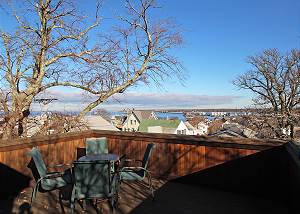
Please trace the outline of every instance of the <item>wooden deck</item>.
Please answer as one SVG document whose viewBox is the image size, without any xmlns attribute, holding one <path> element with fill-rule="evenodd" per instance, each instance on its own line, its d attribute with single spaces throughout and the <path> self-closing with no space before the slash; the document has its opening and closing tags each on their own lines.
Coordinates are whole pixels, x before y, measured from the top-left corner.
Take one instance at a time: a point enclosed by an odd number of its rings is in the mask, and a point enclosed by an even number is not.
<svg viewBox="0 0 300 214">
<path fill-rule="evenodd" d="M 155 180 L 154 182 L 156 189 L 156 196 L 154 201 L 148 197 L 150 195 L 141 183 L 123 183 L 121 186 L 120 196 L 118 208 L 116 209 L 115 214 L 193 214 L 197 213 L 206 214 L 242 214 L 264 214 L 268 213 L 277 214 L 282 214 L 289 213 L 288 206 L 283 202 L 264 198 L 252 195 L 230 192 L 204 186 L 192 185 L 171 181 L 167 182 L 162 180 Z M 18 196 L 12 204 L 12 209 L 10 211 L 9 202 L 5 203 L 0 201 L 0 213 L 14 213 L 47 214 L 70 213 L 69 204 L 66 200 L 63 203 L 63 210 L 58 200 L 57 193 L 45 194 L 39 193 L 37 199 L 30 210 L 29 203 L 31 191 L 29 187 Z M 88 204 L 85 206 L 85 210 L 81 207 L 79 203 L 76 203 L 76 213 L 100 213 L 109 214 L 108 204 L 105 202 L 100 202 L 96 208 Z M 8 207 L 2 207 L 6 205 Z"/>
<path fill-rule="evenodd" d="M 70 205 L 68 200 L 62 200 L 62 204 L 58 199 L 58 190 L 48 193 L 38 193 L 36 199 L 30 209 L 30 200 L 32 189 L 30 187 L 25 189 L 13 200 L 0 200 L 0 213 L 6 214 L 11 213 L 20 214 L 18 213 L 43 214 L 47 214 L 51 213 L 55 214 L 60 213 L 70 213 Z M 129 182 L 123 182 L 120 189 L 120 193 L 118 206 L 114 214 L 126 214 L 131 212 L 145 200 L 150 196 L 150 192 L 145 188 L 147 184 L 143 182 Z M 96 207 L 91 204 L 87 203 L 84 209 L 79 205 L 81 204 L 77 202 L 75 207 L 76 213 L 109 213 L 109 209 L 107 201 L 100 201 Z M 162 186 L 167 182 L 164 180 L 153 179 L 153 183 L 156 190 Z M 66 188 L 65 192 L 67 196 L 66 199 L 69 197 L 69 193 L 70 189 Z"/>
</svg>

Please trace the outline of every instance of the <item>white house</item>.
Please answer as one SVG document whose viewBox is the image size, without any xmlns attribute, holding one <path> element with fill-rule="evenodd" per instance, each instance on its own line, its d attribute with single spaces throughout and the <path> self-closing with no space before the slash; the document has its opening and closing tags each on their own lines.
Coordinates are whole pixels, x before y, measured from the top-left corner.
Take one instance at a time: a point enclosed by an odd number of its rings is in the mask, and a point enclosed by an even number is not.
<svg viewBox="0 0 300 214">
<path fill-rule="evenodd" d="M 188 122 L 184 122 L 184 123 L 188 130 L 187 131 L 187 135 L 196 135 L 196 128 L 193 126 Z"/>
<path fill-rule="evenodd" d="M 133 132 L 137 131 L 140 123 L 140 121 L 134 112 L 133 112 L 129 114 L 123 124 L 122 131 L 128 131 Z"/>
<path fill-rule="evenodd" d="M 128 114 L 126 119 L 123 124 L 122 131 L 126 131 L 133 132 L 137 131 L 141 122 L 141 121 L 146 120 L 152 119 L 156 120 L 157 118 L 157 117 L 153 111 L 141 110 L 135 110 L 128 113 Z"/>
<path fill-rule="evenodd" d="M 206 135 L 208 132 L 208 128 L 209 126 L 204 122 L 200 122 L 195 126 L 197 127 L 192 126 L 189 122 L 184 122 L 184 123 L 188 129 L 187 135 Z"/>
<path fill-rule="evenodd" d="M 208 128 L 209 126 L 204 122 L 200 122 L 197 124 L 196 131 L 196 135 L 206 135 L 208 132 Z"/>
<path fill-rule="evenodd" d="M 191 135 L 192 135 L 189 130 L 189 129 L 183 121 L 180 121 L 180 122 L 177 128 L 176 127 L 176 132 L 175 134 Z"/>
</svg>

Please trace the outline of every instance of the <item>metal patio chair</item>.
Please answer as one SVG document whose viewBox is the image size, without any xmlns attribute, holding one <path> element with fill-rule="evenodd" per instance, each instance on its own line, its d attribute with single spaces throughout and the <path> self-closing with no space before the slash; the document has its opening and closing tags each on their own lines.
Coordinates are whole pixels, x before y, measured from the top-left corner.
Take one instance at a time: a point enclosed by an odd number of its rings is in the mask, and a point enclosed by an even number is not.
<svg viewBox="0 0 300 214">
<path fill-rule="evenodd" d="M 95 199 L 97 204 L 97 199 L 104 199 L 108 200 L 110 207 L 110 211 L 112 211 L 113 213 L 118 201 L 119 177 L 119 173 L 112 173 L 110 169 L 111 169 L 111 161 L 76 161 L 72 164 L 74 165 L 73 171 L 74 177 L 74 185 L 71 198 L 71 209 L 73 214 L 75 207 L 75 201 L 85 199 Z"/>
<path fill-rule="evenodd" d="M 150 189 L 152 197 L 154 198 L 154 193 L 152 181 L 151 172 L 147 169 L 150 157 L 152 152 L 155 147 L 155 144 L 151 143 L 149 144 L 148 144 L 144 154 L 143 160 L 139 160 L 125 159 L 125 166 L 121 168 L 120 173 L 120 177 L 121 181 L 142 181 L 146 178 L 148 178 L 148 188 Z M 128 162 L 139 162 L 142 164 L 139 166 L 126 166 L 127 161 Z"/>
<path fill-rule="evenodd" d="M 36 198 L 36 195 L 38 191 L 42 193 L 43 193 L 59 189 L 61 189 L 72 183 L 72 177 L 71 170 L 69 169 L 64 171 L 58 172 L 49 172 L 44 162 L 41 154 L 38 148 L 37 147 L 33 147 L 31 151 L 27 155 L 31 156 L 31 160 L 27 167 L 31 169 L 34 179 L 35 177 L 36 184 L 34 188 L 31 196 L 31 200 L 30 204 L 32 204 L 34 199 Z M 49 166 L 48 167 L 48 168 L 53 167 L 51 168 L 56 168 L 60 167 L 71 166 L 68 164 L 59 164 L 61 165 Z M 62 194 L 61 196 L 61 192 L 59 192 L 59 197 L 61 200 Z"/>
</svg>

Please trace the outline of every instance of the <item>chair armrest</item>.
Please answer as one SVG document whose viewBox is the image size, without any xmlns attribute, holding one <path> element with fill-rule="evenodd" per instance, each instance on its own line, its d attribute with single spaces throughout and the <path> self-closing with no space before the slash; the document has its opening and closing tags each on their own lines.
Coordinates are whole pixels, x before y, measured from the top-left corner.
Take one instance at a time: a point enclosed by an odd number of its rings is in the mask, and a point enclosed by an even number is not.
<svg viewBox="0 0 300 214">
<path fill-rule="evenodd" d="M 142 162 L 142 160 L 134 159 L 125 159 L 125 162 Z"/>
<path fill-rule="evenodd" d="M 48 179 L 55 178 L 63 176 L 65 172 L 49 172 L 51 173 L 47 173 L 47 175 L 41 178 L 44 179 Z"/>
<path fill-rule="evenodd" d="M 56 165 L 47 165 L 48 168 L 58 168 L 67 167 L 68 166 L 69 167 L 73 165 L 71 164 L 58 164 Z"/>
<path fill-rule="evenodd" d="M 124 167 L 119 171 L 122 172 L 128 172 L 142 170 L 148 173 L 150 173 L 150 171 L 143 167 Z"/>
<path fill-rule="evenodd" d="M 130 159 L 126 159 L 123 161 L 124 165 L 125 166 L 129 166 L 127 167 L 132 166 L 141 166 L 142 164 L 142 160 Z"/>
<path fill-rule="evenodd" d="M 54 171 L 52 172 L 47 172 L 47 175 L 53 175 L 59 173 L 63 173 L 61 172 Z"/>
<path fill-rule="evenodd" d="M 58 164 L 56 165 L 51 165 L 47 166 L 48 170 L 47 174 L 54 172 L 58 172 L 67 170 L 68 169 L 72 168 L 72 164 Z"/>
<path fill-rule="evenodd" d="M 61 177 L 64 175 L 64 172 L 49 172 L 51 173 L 47 173 L 47 175 L 44 175 L 46 176 L 40 178 L 39 180 L 38 178 L 37 184 L 41 182 L 42 180 L 47 179 L 51 179 Z"/>
</svg>

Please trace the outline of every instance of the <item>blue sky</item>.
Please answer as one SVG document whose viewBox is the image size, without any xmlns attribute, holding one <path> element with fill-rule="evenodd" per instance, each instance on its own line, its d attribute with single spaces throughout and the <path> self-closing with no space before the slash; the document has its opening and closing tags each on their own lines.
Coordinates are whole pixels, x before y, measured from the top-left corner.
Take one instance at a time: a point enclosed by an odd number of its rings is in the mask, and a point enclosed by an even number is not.
<svg viewBox="0 0 300 214">
<path fill-rule="evenodd" d="M 249 69 L 246 60 L 247 56 L 259 53 L 268 48 L 277 48 L 284 53 L 293 48 L 300 48 L 300 1 L 294 0 L 200 0 L 157 0 L 158 4 L 162 6 L 157 13 L 162 18 L 172 18 L 180 25 L 183 30 L 184 46 L 173 53 L 180 58 L 186 69 L 188 76 L 184 87 L 175 79 L 169 79 L 164 85 L 164 89 L 159 89 L 152 85 L 135 87 L 129 90 L 127 97 L 120 98 L 121 103 L 110 101 L 108 105 L 134 106 L 135 104 L 140 107 L 163 106 L 168 107 L 170 102 L 174 108 L 178 97 L 178 106 L 186 102 L 186 107 L 195 107 L 202 108 L 243 107 L 251 104 L 251 94 L 246 91 L 239 91 L 230 83 L 235 77 Z M 102 9 L 103 23 L 102 29 L 106 29 L 110 22 L 110 18 L 120 13 L 122 0 L 106 0 Z M 79 5 L 88 12 L 94 11 L 94 4 L 86 4 L 88 1 L 80 0 Z M 159 99 L 160 94 L 167 101 L 164 103 Z M 58 90 L 56 94 L 61 93 L 62 97 L 69 96 Z M 172 99 L 171 103 L 167 98 Z M 0 19 L 0 24 L 4 24 Z M 157 102 L 153 97 L 157 97 Z M 145 101 L 143 105 L 142 97 Z"/>
<path fill-rule="evenodd" d="M 168 15 L 173 16 L 184 28 L 185 47 L 178 53 L 185 65 L 190 76 L 187 87 L 175 87 L 171 90 L 181 90 L 187 93 L 214 95 L 235 95 L 244 96 L 244 92 L 237 92 L 230 82 L 237 75 L 245 71 L 249 68 L 245 60 L 247 56 L 258 53 L 267 48 L 277 48 L 283 51 L 300 47 L 300 2 L 295 0 L 230 0 L 226 1 L 216 0 L 208 1 L 164 1 L 165 5 L 164 9 Z"/>
</svg>

